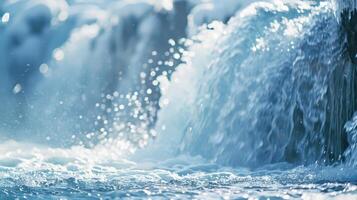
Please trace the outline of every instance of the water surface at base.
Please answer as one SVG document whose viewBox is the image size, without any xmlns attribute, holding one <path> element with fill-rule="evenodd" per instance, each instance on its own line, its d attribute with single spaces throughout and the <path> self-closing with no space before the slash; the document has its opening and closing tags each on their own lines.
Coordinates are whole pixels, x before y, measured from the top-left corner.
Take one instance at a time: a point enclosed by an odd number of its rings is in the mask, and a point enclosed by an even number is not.
<svg viewBox="0 0 357 200">
<path fill-rule="evenodd" d="M 291 164 L 281 163 L 266 166 L 253 171 L 243 168 L 227 168 L 215 164 L 211 164 L 203 159 L 183 156 L 157 163 L 147 161 L 138 163 L 120 159 L 120 155 L 114 156 L 110 159 L 101 157 L 101 149 L 92 150 L 76 147 L 67 150 L 42 147 L 31 147 L 13 142 L 2 145 L 1 151 L 8 151 L 0 158 L 0 199 L 120 199 L 124 198 L 137 199 L 147 198 L 156 199 L 180 199 L 184 198 L 207 199 L 322 199 L 330 198 L 337 199 L 352 199 L 357 198 L 357 173 L 354 169 L 341 166 L 332 167 L 304 166 L 293 167 Z"/>
<path fill-rule="evenodd" d="M 220 170 L 217 172 L 211 172 L 205 168 L 215 168 L 216 166 L 204 166 L 193 166 L 175 171 L 159 168 L 142 170 L 134 168 L 132 169 L 117 169 L 114 171 L 104 167 L 99 167 L 89 175 L 91 177 L 78 177 L 50 170 L 23 172 L 25 173 L 17 172 L 13 178 L 7 178 L 3 177 L 1 180 L 1 193 L 0 197 L 3 199 L 25 198 L 30 199 L 70 199 L 77 198 L 100 199 L 125 198 L 180 199 L 184 198 L 211 199 L 237 199 L 256 198 L 263 199 L 267 198 L 282 199 L 300 198 L 307 199 L 320 199 L 333 198 L 350 199 L 357 198 L 357 185 L 348 182 L 350 180 L 334 179 L 319 179 L 320 172 L 316 171 L 321 169 L 298 168 L 287 171 L 268 171 L 246 172 L 226 170 Z M 339 173 L 341 169 L 322 169 L 323 170 L 335 170 Z"/>
</svg>

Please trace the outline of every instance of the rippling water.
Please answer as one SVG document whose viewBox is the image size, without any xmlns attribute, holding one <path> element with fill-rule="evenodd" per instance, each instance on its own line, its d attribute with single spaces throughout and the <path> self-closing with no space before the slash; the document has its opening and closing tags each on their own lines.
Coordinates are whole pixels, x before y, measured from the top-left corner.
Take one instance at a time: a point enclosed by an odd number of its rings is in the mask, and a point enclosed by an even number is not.
<svg viewBox="0 0 357 200">
<path fill-rule="evenodd" d="M 268 1 L 220 0 L 104 1 L 57 0 L 0 1 L 0 174 L 0 199 L 312 199 L 357 199 L 357 173 L 356 168 L 357 140 L 357 90 L 356 54 L 357 50 L 355 0 L 333 1 Z"/>
<path fill-rule="evenodd" d="M 6 150 L 0 161 L 0 198 L 5 199 L 113 199 L 129 198 L 134 199 L 150 198 L 155 199 L 180 199 L 184 198 L 207 199 L 294 199 L 298 198 L 307 199 L 324 199 L 328 198 L 351 199 L 356 198 L 357 194 L 356 180 L 357 176 L 355 169 L 343 166 L 325 167 L 314 165 L 306 167 L 302 166 L 296 166 L 286 163 L 279 163 L 265 166 L 254 171 L 244 168 L 230 168 L 217 165 L 198 157 L 181 156 L 161 162 L 152 162 L 148 161 L 134 162 L 121 158 L 109 159 L 107 153 L 101 155 L 100 150 L 94 151 L 75 147 L 69 150 L 34 147 L 14 142 L 2 143 L 2 153 Z M 75 151 L 77 156 L 72 156 Z"/>
</svg>

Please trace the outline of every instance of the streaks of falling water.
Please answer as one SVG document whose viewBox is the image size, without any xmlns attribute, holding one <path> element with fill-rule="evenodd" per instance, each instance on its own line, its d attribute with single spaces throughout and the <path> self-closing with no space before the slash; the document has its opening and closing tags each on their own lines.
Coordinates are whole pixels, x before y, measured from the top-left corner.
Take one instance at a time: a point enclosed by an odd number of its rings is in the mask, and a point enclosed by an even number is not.
<svg viewBox="0 0 357 200">
<path fill-rule="evenodd" d="M 334 10 L 328 2 L 314 3 L 299 2 L 283 4 L 276 3 L 255 3 L 243 10 L 225 26 L 215 25 L 195 38 L 200 42 L 192 46 L 190 53 L 196 55 L 185 64 L 179 66 L 172 83 L 163 84 L 162 89 L 171 104 L 160 111 L 157 128 L 166 127 L 162 137 L 166 134 L 176 139 L 183 137 L 180 153 L 187 152 L 193 155 L 199 155 L 226 165 L 258 167 L 264 164 L 286 161 L 303 164 L 319 163 L 326 164 L 343 160 L 343 153 L 348 145 L 344 125 L 351 117 L 356 108 L 356 70 L 349 55 L 346 29 L 338 23 L 334 15 Z M 175 124 L 172 125 L 170 116 L 175 116 Z M 187 93 L 186 97 L 181 97 L 185 90 Z M 203 52 L 199 49 L 212 49 Z M 186 84 L 191 85 L 189 90 Z M 171 107 L 182 108 L 177 110 Z"/>
</svg>

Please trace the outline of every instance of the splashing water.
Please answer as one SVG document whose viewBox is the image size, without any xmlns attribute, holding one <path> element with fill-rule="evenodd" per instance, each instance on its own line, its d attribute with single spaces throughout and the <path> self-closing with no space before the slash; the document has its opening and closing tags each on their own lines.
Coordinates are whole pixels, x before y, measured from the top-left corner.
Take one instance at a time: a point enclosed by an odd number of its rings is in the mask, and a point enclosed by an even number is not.
<svg viewBox="0 0 357 200">
<path fill-rule="evenodd" d="M 339 160 L 347 145 L 343 125 L 351 116 L 355 108 L 354 83 L 355 71 L 344 49 L 344 36 L 332 13 L 330 4 L 322 3 L 318 6 L 308 3 L 298 3 L 291 5 L 256 3 L 243 10 L 226 27 L 220 24 L 211 24 L 211 28 L 195 38 L 201 42 L 192 48 L 195 54 L 186 64 L 179 66 L 168 86 L 162 85 L 163 92 L 168 91 L 167 98 L 171 105 L 160 111 L 158 126 L 168 127 L 164 134 L 171 135 L 173 142 L 180 145 L 181 151 L 201 155 L 220 163 L 236 166 L 259 166 L 266 164 L 285 161 L 299 163 L 329 162 Z M 173 113 L 177 113 L 174 120 L 170 117 Z M 202 53 L 198 49 L 211 49 Z"/>
<path fill-rule="evenodd" d="M 271 1 L 248 3 L 244 1 L 229 1 L 223 6 L 217 1 L 105 1 L 101 3 L 96 1 L 44 1 L 0 3 L 0 64 L 1 134 L 5 141 L 0 144 L 0 199 L 101 199 L 130 198 L 177 199 L 188 198 L 211 199 L 261 198 L 296 199 L 357 198 L 356 153 L 356 94 L 354 38 L 354 15 L 349 12 L 355 8 L 354 1 L 329 2 Z"/>
</svg>

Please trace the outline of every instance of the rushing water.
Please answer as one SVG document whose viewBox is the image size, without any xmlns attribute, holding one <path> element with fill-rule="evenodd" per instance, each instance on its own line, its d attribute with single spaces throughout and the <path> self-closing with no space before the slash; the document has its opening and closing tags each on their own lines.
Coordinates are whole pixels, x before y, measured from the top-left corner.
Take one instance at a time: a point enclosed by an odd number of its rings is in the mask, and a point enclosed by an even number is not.
<svg viewBox="0 0 357 200">
<path fill-rule="evenodd" d="M 0 145 L 0 199 L 141 199 L 145 198 L 158 199 L 330 199 L 357 199 L 357 116 L 357 104 L 356 55 L 357 51 L 355 1 L 235 1 L 164 0 L 160 1 L 100 1 L 60 0 L 0 1 L 0 134 L 2 141 Z"/>
</svg>

